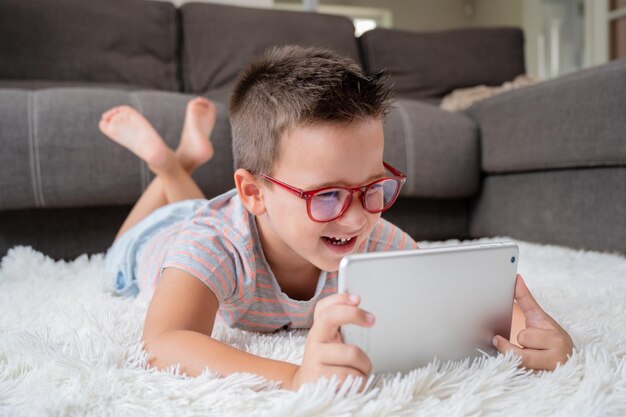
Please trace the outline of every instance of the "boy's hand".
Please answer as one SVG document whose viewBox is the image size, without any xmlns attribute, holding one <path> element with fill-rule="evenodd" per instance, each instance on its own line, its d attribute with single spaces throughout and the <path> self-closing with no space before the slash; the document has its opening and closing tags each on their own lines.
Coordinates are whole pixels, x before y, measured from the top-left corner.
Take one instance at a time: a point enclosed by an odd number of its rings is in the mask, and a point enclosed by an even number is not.
<svg viewBox="0 0 626 417">
<path fill-rule="evenodd" d="M 346 324 L 353 324 L 371 327 L 374 323 L 367 320 L 367 312 L 357 307 L 361 299 L 357 296 L 352 300 L 349 294 L 342 293 L 329 296 L 319 301 L 315 308 L 313 325 L 310 330 L 307 339 L 302 364 L 295 373 L 292 380 L 291 389 L 295 390 L 305 383 L 315 381 L 322 377 L 330 378 L 332 374 L 336 374 L 341 383 L 350 375 L 363 377 L 362 389 L 371 371 L 371 363 L 365 352 L 356 346 L 344 344 L 339 331 L 340 326 Z"/>
<path fill-rule="evenodd" d="M 565 363 L 572 352 L 573 346 L 572 340 L 565 330 L 549 315 L 540 307 L 529 291 L 519 273 L 516 281 L 515 298 L 525 317 L 526 328 L 520 331 L 517 337 L 517 341 L 522 347 L 518 347 L 498 334 L 494 338 L 494 345 L 500 352 L 513 351 L 521 357 L 522 361 L 521 366 L 533 369 L 554 370 L 558 363 Z"/>
</svg>

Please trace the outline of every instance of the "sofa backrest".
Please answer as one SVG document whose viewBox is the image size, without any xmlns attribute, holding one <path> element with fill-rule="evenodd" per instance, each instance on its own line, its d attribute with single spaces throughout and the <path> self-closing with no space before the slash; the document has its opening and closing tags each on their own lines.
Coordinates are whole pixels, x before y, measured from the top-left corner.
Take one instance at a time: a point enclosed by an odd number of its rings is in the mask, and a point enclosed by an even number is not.
<svg viewBox="0 0 626 417">
<path fill-rule="evenodd" d="M 176 9 L 171 3 L 155 1 L 131 0 L 1 0 L 0 5 L 0 80 L 37 80 L 82 81 L 126 84 L 164 90 L 179 90 L 177 58 L 178 38 Z"/>
<path fill-rule="evenodd" d="M 455 89 L 480 85 L 500 85 L 525 72 L 523 32 L 517 28 L 475 28 L 434 32 L 414 32 L 386 29 L 376 29 L 364 33 L 359 39 L 366 71 L 371 74 L 387 68 L 399 97 L 406 98 L 436 101 Z"/>
<path fill-rule="evenodd" d="M 354 26 L 348 18 L 322 14 L 258 9 L 201 3 L 186 3 L 180 8 L 183 34 L 183 44 L 182 71 L 185 91 L 196 94 L 204 94 L 213 90 L 224 89 L 233 85 L 240 70 L 254 58 L 259 56 L 268 48 L 290 44 L 325 47 L 352 58 L 360 64 L 357 41 L 354 35 Z"/>
</svg>

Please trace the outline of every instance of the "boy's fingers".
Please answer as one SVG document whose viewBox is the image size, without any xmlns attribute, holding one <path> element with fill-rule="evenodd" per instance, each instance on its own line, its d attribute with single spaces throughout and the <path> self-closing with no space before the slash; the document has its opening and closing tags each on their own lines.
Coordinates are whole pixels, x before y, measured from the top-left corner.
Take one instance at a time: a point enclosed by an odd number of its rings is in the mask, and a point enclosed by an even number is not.
<svg viewBox="0 0 626 417">
<path fill-rule="evenodd" d="M 321 343 L 335 340 L 337 333 L 341 325 L 352 324 L 364 326 L 371 326 L 373 322 L 368 321 L 368 313 L 365 311 L 353 305 L 335 304 L 321 310 L 315 313 L 313 325 L 308 335 L 315 341 Z"/>
<path fill-rule="evenodd" d="M 554 323 L 550 316 L 541 308 L 532 295 L 526 285 L 522 277 L 518 274 L 516 278 L 515 295 L 515 299 L 523 312 L 528 325 L 533 325 L 531 326 L 549 330 L 554 328 Z"/>
<path fill-rule="evenodd" d="M 513 344 L 501 336 L 495 336 L 494 338 L 497 342 L 496 348 L 499 352 L 504 353 L 511 351 L 521 357 L 521 366 L 532 369 L 543 369 L 542 362 L 543 362 L 540 354 L 541 350 L 527 349 L 521 348 Z"/>
<path fill-rule="evenodd" d="M 547 349 L 551 348 L 553 344 L 552 340 L 553 340 L 554 331 L 537 328 L 527 328 L 520 331 L 517 336 L 517 341 L 521 346 L 525 348 L 540 349 Z"/>
<path fill-rule="evenodd" d="M 354 345 L 350 345 L 341 343 L 322 343 L 316 346 L 316 359 L 326 367 L 338 368 L 336 367 L 348 368 L 359 372 L 360 374 L 367 375 L 371 372 L 372 366 L 371 362 L 369 358 L 362 349 Z"/>
</svg>

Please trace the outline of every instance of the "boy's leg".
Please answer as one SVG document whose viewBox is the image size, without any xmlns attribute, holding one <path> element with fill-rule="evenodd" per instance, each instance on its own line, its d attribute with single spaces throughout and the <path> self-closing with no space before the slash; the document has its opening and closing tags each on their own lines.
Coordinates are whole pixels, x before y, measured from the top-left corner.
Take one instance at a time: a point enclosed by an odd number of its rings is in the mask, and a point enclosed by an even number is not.
<svg viewBox="0 0 626 417">
<path fill-rule="evenodd" d="M 190 101 L 187 106 L 184 127 L 179 146 L 174 155 L 147 120 L 133 109 L 127 106 L 123 106 L 112 109 L 104 114 L 100 123 L 100 129 L 110 138 L 128 148 L 148 163 L 151 170 L 157 175 L 143 193 L 127 217 L 117 234 L 115 240 L 130 228 L 156 209 L 166 204 L 186 199 L 197 198 L 206 198 L 190 175 L 199 166 L 211 159 L 214 150 L 208 138 L 215 122 L 215 107 L 211 102 L 203 98 L 197 98 Z"/>
<path fill-rule="evenodd" d="M 165 189 L 161 178 L 158 176 L 153 179 L 149 185 L 144 191 L 139 199 L 135 204 L 117 233 L 115 237 L 114 241 L 118 239 L 121 235 L 148 215 L 158 208 L 169 203 L 186 199 L 199 198 L 207 198 L 196 185 L 195 189 L 182 187 L 179 185 L 175 185 L 179 192 L 184 193 L 182 197 L 178 194 L 179 198 L 175 200 L 173 199 L 168 201 L 168 193 L 171 199 L 172 193 Z M 173 179 L 180 178 L 180 175 L 176 175 Z M 189 172 L 187 176 L 193 181 Z"/>
</svg>

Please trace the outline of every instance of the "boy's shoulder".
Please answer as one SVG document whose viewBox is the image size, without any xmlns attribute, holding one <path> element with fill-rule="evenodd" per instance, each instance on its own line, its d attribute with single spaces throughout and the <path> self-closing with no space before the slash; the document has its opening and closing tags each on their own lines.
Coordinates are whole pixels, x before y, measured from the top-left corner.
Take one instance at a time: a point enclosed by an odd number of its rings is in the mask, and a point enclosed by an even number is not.
<svg viewBox="0 0 626 417">
<path fill-rule="evenodd" d="M 184 222 L 181 223 L 179 233 L 186 234 L 200 238 L 204 237 L 210 239 L 222 239 L 239 242 L 243 240 L 247 242 L 251 238 L 250 214 L 242 203 L 237 193 L 237 189 L 232 189 L 209 200 L 204 200 L 203 204 L 187 216 Z"/>
<path fill-rule="evenodd" d="M 370 234 L 366 242 L 363 243 L 359 249 L 359 252 L 375 252 L 413 249 L 417 248 L 417 244 L 411 236 L 400 228 L 389 221 L 381 217 L 377 222 L 374 228 Z"/>
<path fill-rule="evenodd" d="M 239 199 L 235 190 L 231 190 L 210 200 L 197 200 L 198 206 L 177 226 L 162 262 L 162 267 L 174 267 L 187 271 L 209 286 L 214 292 L 220 302 L 231 299 L 236 290 L 246 293 L 250 291 L 254 275 L 258 270 L 255 239 L 250 222 L 250 215 Z"/>
</svg>

